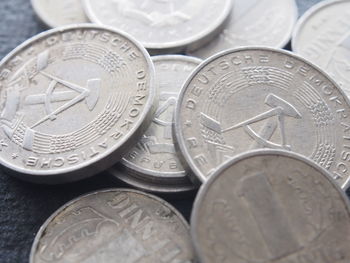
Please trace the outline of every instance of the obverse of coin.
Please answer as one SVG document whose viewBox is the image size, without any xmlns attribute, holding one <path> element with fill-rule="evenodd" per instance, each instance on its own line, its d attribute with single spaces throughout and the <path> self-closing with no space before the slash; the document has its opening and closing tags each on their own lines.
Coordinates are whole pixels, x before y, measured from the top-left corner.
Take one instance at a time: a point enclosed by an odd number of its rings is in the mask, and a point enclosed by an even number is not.
<svg viewBox="0 0 350 263">
<path fill-rule="evenodd" d="M 196 200 L 191 220 L 191 230 L 196 250 L 202 263 L 230 262 L 245 263 L 282 263 L 320 262 L 345 263 L 350 261 L 350 217 L 349 204 L 347 198 L 338 187 L 334 184 L 326 171 L 317 165 L 303 157 L 284 151 L 263 150 L 243 155 L 221 167 L 202 188 Z"/>
<path fill-rule="evenodd" d="M 125 168 L 114 167 L 108 171 L 113 175 L 127 183 L 147 191 L 165 192 L 167 193 L 189 191 L 194 189 L 193 184 L 188 179 L 186 170 L 181 163 L 178 157 L 173 141 L 172 127 L 175 107 L 180 90 L 186 79 L 195 68 L 200 64 L 201 60 L 192 57 L 176 55 L 168 55 L 164 56 L 157 56 L 152 58 L 155 66 L 156 78 L 156 85 L 159 91 L 159 105 L 155 112 L 153 122 L 135 147 L 122 159 L 121 163 Z M 121 173 L 120 170 L 127 170 Z"/>
<path fill-rule="evenodd" d="M 80 0 L 59 0 L 61 1 L 53 0 L 31 0 L 32 6 L 34 10 L 40 19 L 43 23 L 52 28 L 70 24 L 85 23 L 89 21 L 85 14 L 82 4 Z"/>
<path fill-rule="evenodd" d="M 176 137 L 182 152 L 192 169 L 201 181 L 205 181 L 215 169 L 228 159 L 251 149 L 262 148 L 282 149 L 296 152 L 308 157 L 330 171 L 338 184 L 345 188 L 349 184 L 350 170 L 348 159 L 350 140 L 350 108 L 348 99 L 335 83 L 322 71 L 302 58 L 286 51 L 257 47 L 252 47 L 226 51 L 211 58 L 199 66 L 187 81 L 180 95 L 175 118 Z"/>
<path fill-rule="evenodd" d="M 91 21 L 100 24 L 112 26 L 129 33 L 134 36 L 148 49 L 153 53 L 174 53 L 178 51 L 182 51 L 188 48 L 194 49 L 207 43 L 215 36 L 220 33 L 231 12 L 232 4 L 232 0 L 147 0 L 143 1 L 133 0 L 103 0 L 99 1 L 89 0 L 84 0 L 84 6 L 87 14 Z"/>
<path fill-rule="evenodd" d="M 63 206 L 50 217 L 39 230 L 31 250 L 30 263 L 58 262 L 71 263 L 115 262 L 128 263 L 194 262 L 194 252 L 192 247 L 188 224 L 176 209 L 169 204 L 159 198 L 136 191 L 123 189 L 113 189 L 95 192 L 76 199 Z"/>
<path fill-rule="evenodd" d="M 123 33 L 103 27 L 86 24 L 51 30 L 41 34 L 27 41 L 10 53 L 0 64 L 0 105 L 1 119 L 0 140 L 1 144 L 0 163 L 20 178 L 40 183 L 61 183 L 85 178 L 108 168 L 121 158 L 133 146 L 133 142 L 144 130 L 143 126 L 149 124 L 154 95 L 154 87 L 153 83 L 154 71 L 153 65 L 145 49 L 133 39 Z"/>
<path fill-rule="evenodd" d="M 293 50 L 307 59 L 315 63 L 329 73 L 339 84 L 348 96 L 350 96 L 350 0 L 333 0 L 331 1 L 323 1 L 313 7 L 307 12 L 303 16 L 298 23 L 293 36 L 292 45 Z"/>
<path fill-rule="evenodd" d="M 298 14 L 297 6 L 294 0 L 235 0 L 230 19 L 220 36 L 205 46 L 189 54 L 202 58 L 206 58 L 219 52 L 225 50 L 241 46 L 250 46 L 254 45 L 265 46 L 280 48 L 284 47 L 290 40 L 294 26 L 297 20 Z"/>
</svg>

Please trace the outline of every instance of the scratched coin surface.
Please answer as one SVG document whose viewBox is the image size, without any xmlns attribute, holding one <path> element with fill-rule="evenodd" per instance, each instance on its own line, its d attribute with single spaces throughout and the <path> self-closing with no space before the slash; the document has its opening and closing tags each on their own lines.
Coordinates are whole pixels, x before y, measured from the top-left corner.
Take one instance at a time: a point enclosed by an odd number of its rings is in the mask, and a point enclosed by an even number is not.
<svg viewBox="0 0 350 263">
<path fill-rule="evenodd" d="M 350 96 L 350 0 L 333 0 L 331 1 L 323 1 L 311 8 L 300 20 L 297 25 L 293 36 L 292 47 L 294 51 L 309 60 L 313 62 L 322 68 L 335 79 L 348 96 Z"/>
<path fill-rule="evenodd" d="M 133 190 L 119 189 L 111 189 L 96 192 L 80 197 L 63 206 L 50 217 L 39 230 L 32 247 L 30 258 L 30 263 L 45 263 L 49 262 L 66 263 L 134 263 L 195 262 L 193 249 L 188 224 L 179 212 L 168 203 L 154 196 Z"/>
<path fill-rule="evenodd" d="M 89 22 L 85 14 L 82 4 L 83 3 L 79 0 L 31 0 L 32 6 L 34 10 L 42 22 L 48 26 L 52 28 L 70 24 L 85 23 Z"/>
<path fill-rule="evenodd" d="M 81 26 L 70 26 L 45 32 L 25 42 L 4 58 L 0 64 L 0 111 L 1 115 L 0 144 L 0 164 L 22 179 L 40 183 L 60 183 L 77 180 L 94 174 L 108 168 L 121 158 L 132 146 L 133 141 L 144 131 L 144 127 L 150 121 L 151 109 L 155 92 L 153 82 L 154 68 L 150 58 L 143 47 L 131 38 L 123 33 L 103 27 L 85 24 Z"/>
<path fill-rule="evenodd" d="M 282 263 L 320 262 L 345 263 L 350 261 L 350 213 L 348 200 L 344 193 L 333 182 L 328 172 L 316 164 L 301 156 L 286 151 L 262 150 L 243 155 L 229 162 L 219 169 L 202 188 L 196 199 L 191 221 L 191 232 L 200 262 L 205 263 L 214 263 L 218 262 L 229 263 Z"/>
<path fill-rule="evenodd" d="M 129 33 L 135 37 L 148 49 L 153 53 L 182 51 L 187 48 L 195 48 L 208 42 L 221 31 L 231 12 L 232 4 L 232 0 L 102 0 L 98 1 L 90 0 L 84 0 L 83 2 L 88 17 L 94 22 L 115 27 Z"/>
<path fill-rule="evenodd" d="M 175 116 L 176 132 L 175 134 L 183 155 L 199 179 L 204 182 L 215 169 L 228 159 L 251 149 L 262 148 L 283 149 L 295 152 L 308 157 L 332 173 L 333 178 L 343 187 L 348 185 L 350 174 L 350 166 L 348 160 L 350 141 L 350 109 L 349 102 L 346 96 L 334 82 L 322 71 L 309 62 L 289 52 L 275 49 L 259 47 L 252 47 L 225 51 L 211 58 L 197 68 L 188 79 L 180 95 Z"/>
<path fill-rule="evenodd" d="M 198 50 L 190 53 L 192 55 L 203 58 L 206 58 L 219 52 L 225 50 L 241 46 L 250 46 L 255 45 L 283 48 L 289 42 L 296 22 L 298 17 L 298 10 L 295 0 L 235 0 L 230 19 L 224 30 L 217 38 Z"/>
<path fill-rule="evenodd" d="M 202 61 L 193 57 L 177 55 L 166 55 L 164 56 L 157 56 L 152 58 L 155 66 L 155 74 L 156 85 L 158 89 L 159 99 L 152 123 L 136 146 L 122 159 L 121 163 L 123 167 L 114 167 L 110 169 L 110 173 L 127 183 L 147 191 L 170 192 L 179 192 L 193 190 L 193 186 L 188 179 L 186 170 L 181 163 L 178 157 L 173 141 L 172 127 L 176 102 L 182 86 L 190 74 Z M 117 171 L 122 170 L 126 172 Z"/>
</svg>

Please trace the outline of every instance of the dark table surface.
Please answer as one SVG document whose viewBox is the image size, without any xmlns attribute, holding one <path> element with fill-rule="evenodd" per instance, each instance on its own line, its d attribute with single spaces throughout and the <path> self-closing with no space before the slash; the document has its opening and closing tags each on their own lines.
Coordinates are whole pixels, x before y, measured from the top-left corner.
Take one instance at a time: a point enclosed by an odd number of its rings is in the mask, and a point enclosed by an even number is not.
<svg viewBox="0 0 350 263">
<path fill-rule="evenodd" d="M 80 195 L 99 189 L 122 186 L 110 179 L 107 175 L 103 173 L 89 179 L 75 183 L 56 186 L 41 186 L 23 182 L 0 172 L 0 263 L 11 263 L 28 262 L 31 246 L 37 231 L 47 218 L 56 210 L 68 201 Z M 38 21 L 35 16 L 31 7 L 29 0 L 0 0 L 0 59 L 22 42 L 45 29 Z M 171 203 L 180 210 L 187 219 L 189 218 L 193 202 L 193 197 L 182 200 L 170 200 Z M 299 8 L 300 14 L 303 14 L 307 9 L 321 0 L 297 0 Z"/>
</svg>

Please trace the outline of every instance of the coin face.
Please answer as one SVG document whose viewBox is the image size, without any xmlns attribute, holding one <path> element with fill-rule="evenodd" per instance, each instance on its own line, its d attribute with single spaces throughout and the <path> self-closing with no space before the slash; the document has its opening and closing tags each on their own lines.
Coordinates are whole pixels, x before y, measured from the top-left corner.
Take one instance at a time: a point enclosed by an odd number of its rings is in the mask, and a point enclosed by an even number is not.
<svg viewBox="0 0 350 263">
<path fill-rule="evenodd" d="M 53 0 L 31 0 L 32 6 L 34 10 L 40 19 L 48 26 L 52 28 L 70 24 L 85 23 L 89 22 L 83 9 L 82 4 L 80 0 L 59 0 L 61 1 Z"/>
<path fill-rule="evenodd" d="M 331 1 L 323 1 L 306 12 L 298 23 L 293 36 L 292 47 L 294 51 L 321 67 L 335 79 L 348 96 L 350 96 L 350 0 L 333 0 Z"/>
<path fill-rule="evenodd" d="M 169 52 L 181 51 L 187 47 L 195 47 L 203 45 L 212 39 L 215 35 L 219 33 L 224 23 L 227 19 L 231 11 L 232 0 L 131 0 L 104 0 L 98 1 L 88 0 L 84 0 L 84 4 L 86 12 L 90 19 L 94 22 L 115 27 L 129 33 L 134 36 L 147 48 L 156 52 L 160 50 L 164 53 L 165 49 Z"/>
<path fill-rule="evenodd" d="M 156 197 L 132 190 L 118 189 L 112 189 L 95 192 L 78 198 L 63 206 L 50 217 L 39 230 L 31 250 L 30 263 L 42 263 L 46 262 L 69 263 L 119 262 L 130 263 L 194 262 L 194 253 L 189 232 L 189 226 L 183 217 L 171 205 Z"/>
<path fill-rule="evenodd" d="M 259 263 L 288 263 L 313 262 L 323 262 L 344 263 L 350 261 L 350 217 L 349 204 L 346 196 L 331 180 L 327 171 L 305 158 L 286 151 L 261 150 L 245 154 L 229 162 L 219 169 L 202 188 L 197 197 L 191 219 L 191 230 L 196 250 L 202 263 L 220 262 Z"/>
<path fill-rule="evenodd" d="M 172 128 L 174 116 L 174 112 L 180 90 L 186 79 L 190 74 L 202 61 L 193 57 L 177 55 L 168 55 L 164 56 L 157 56 L 152 58 L 155 66 L 156 77 L 155 78 L 159 96 L 159 101 L 153 118 L 153 122 L 137 144 L 122 160 L 121 163 L 125 168 L 119 168 L 128 172 L 118 172 L 116 167 L 110 170 L 111 174 L 128 183 L 148 191 L 155 190 L 169 192 L 179 192 L 193 190 L 193 186 L 189 181 L 187 177 L 187 173 L 180 161 L 175 148 L 173 140 Z"/>
<path fill-rule="evenodd" d="M 256 45 L 282 48 L 287 44 L 290 39 L 298 14 L 297 6 L 294 0 L 235 0 L 230 19 L 220 36 L 205 46 L 189 54 L 202 58 L 206 58 L 221 51 L 241 46 L 249 46 Z"/>
<path fill-rule="evenodd" d="M 0 105 L 1 119 L 0 140 L 1 144 L 0 161 L 3 166 L 15 172 L 20 178 L 41 183 L 58 183 L 77 180 L 92 175 L 113 165 L 132 145 L 134 138 L 144 131 L 142 127 L 149 118 L 154 96 L 153 74 L 154 70 L 151 60 L 145 49 L 128 36 L 112 29 L 87 24 L 82 26 L 72 26 L 49 31 L 32 38 L 14 50 L 0 63 Z"/>
<path fill-rule="evenodd" d="M 253 47 L 226 51 L 210 59 L 199 66 L 187 81 L 180 95 L 176 111 L 175 121 L 176 137 L 182 152 L 192 169 L 201 181 L 205 181 L 215 169 L 228 159 L 251 149 L 262 148 L 282 149 L 296 152 L 308 157 L 330 171 L 338 184 L 345 188 L 348 184 L 350 173 L 347 159 L 350 131 L 350 108 L 348 99 L 333 81 L 323 72 L 307 61 L 286 51 L 257 47 Z"/>
</svg>

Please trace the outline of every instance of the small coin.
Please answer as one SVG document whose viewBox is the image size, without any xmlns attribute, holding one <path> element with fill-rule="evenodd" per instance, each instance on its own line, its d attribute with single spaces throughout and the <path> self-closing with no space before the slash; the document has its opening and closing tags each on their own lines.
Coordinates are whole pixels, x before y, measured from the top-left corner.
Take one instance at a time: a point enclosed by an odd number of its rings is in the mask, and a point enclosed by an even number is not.
<svg viewBox="0 0 350 263">
<path fill-rule="evenodd" d="M 177 100 L 180 90 L 186 79 L 190 74 L 201 62 L 201 60 L 193 57 L 177 55 L 167 55 L 163 56 L 157 56 L 152 58 L 155 66 L 156 77 L 155 78 L 159 96 L 159 103 L 155 112 L 152 124 L 150 126 L 136 146 L 122 159 L 121 163 L 124 168 L 116 166 L 109 170 L 110 173 L 125 182 L 143 190 L 149 191 L 164 192 L 168 193 L 190 191 L 194 189 L 187 176 L 186 170 L 181 163 L 177 154 L 173 141 L 172 129 L 174 112 Z"/>
<path fill-rule="evenodd" d="M 30 263 L 56 262 L 61 263 L 77 263 L 108 262 L 133 263 L 194 262 L 194 252 L 192 247 L 188 224 L 176 209 L 164 201 L 154 196 L 137 191 L 122 189 L 111 189 L 96 192 L 80 197 L 68 203 L 55 212 L 44 224 L 40 229 L 33 244 L 30 256 Z"/>
<path fill-rule="evenodd" d="M 307 12 L 303 16 L 298 23 L 294 32 L 292 42 L 292 50 L 321 67 L 335 79 L 349 97 L 350 95 L 350 0 L 333 0 L 331 1 L 323 1 L 313 7 Z"/>
<path fill-rule="evenodd" d="M 129 33 L 134 36 L 148 49 L 153 53 L 173 53 L 185 50 L 187 48 L 195 48 L 205 44 L 220 32 L 231 12 L 232 4 L 232 0 L 147 0 L 143 1 L 133 0 L 102 0 L 98 1 L 88 0 L 84 0 L 84 7 L 89 18 L 94 22 L 115 27 Z"/>
<path fill-rule="evenodd" d="M 282 149 L 292 151 L 308 157 L 332 173 L 333 178 L 345 189 L 350 181 L 350 166 L 348 160 L 350 141 L 350 107 L 348 99 L 336 84 L 322 71 L 309 62 L 289 52 L 275 49 L 258 47 L 252 47 L 225 51 L 209 59 L 198 67 L 190 76 L 180 94 L 175 115 L 175 134 L 182 153 L 197 177 L 204 182 L 214 170 L 228 159 L 251 149 L 262 148 Z"/>
<path fill-rule="evenodd" d="M 241 46 L 250 46 L 254 45 L 265 46 L 280 48 L 284 47 L 289 41 L 291 37 L 293 29 L 298 17 L 298 10 L 295 0 L 235 0 L 230 19 L 220 36 L 205 46 L 189 54 L 202 58 L 206 58 L 219 52 L 225 50 Z"/>
<path fill-rule="evenodd" d="M 20 178 L 39 183 L 61 183 L 76 180 L 90 176 L 111 166 L 133 146 L 133 142 L 144 130 L 143 126 L 149 124 L 155 89 L 153 84 L 154 68 L 150 58 L 145 49 L 133 39 L 123 33 L 103 27 L 85 24 L 51 30 L 34 37 L 17 48 L 0 62 L 0 111 L 1 115 L 0 144 L 0 163 Z"/>
<path fill-rule="evenodd" d="M 350 209 L 347 197 L 333 182 L 328 172 L 313 162 L 303 157 L 286 151 L 274 150 L 260 150 L 245 154 L 223 165 L 209 180 L 201 189 L 196 199 L 191 220 L 191 231 L 196 251 L 202 263 L 230 262 L 251 263 L 284 263 L 321 262 L 344 263 L 350 261 Z"/>
<path fill-rule="evenodd" d="M 85 14 L 82 4 L 80 0 L 59 0 L 61 1 L 53 0 L 31 0 L 32 6 L 34 10 L 42 22 L 48 26 L 52 28 L 70 24 L 85 23 L 89 22 Z"/>
</svg>

